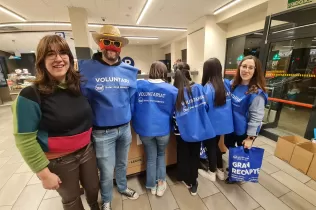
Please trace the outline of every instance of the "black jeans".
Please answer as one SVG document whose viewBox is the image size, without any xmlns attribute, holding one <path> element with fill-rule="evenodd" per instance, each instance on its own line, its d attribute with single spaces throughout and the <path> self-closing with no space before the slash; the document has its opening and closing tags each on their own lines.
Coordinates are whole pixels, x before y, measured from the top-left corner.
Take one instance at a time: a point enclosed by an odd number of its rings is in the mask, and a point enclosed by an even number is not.
<svg viewBox="0 0 316 210">
<path fill-rule="evenodd" d="M 214 171 L 215 173 L 217 168 L 222 169 L 223 167 L 222 153 L 218 145 L 220 140 L 220 136 L 218 136 L 214 137 L 214 138 L 203 141 L 204 146 L 207 148 L 207 153 L 209 165 L 209 170 L 214 173 Z"/>
<path fill-rule="evenodd" d="M 242 142 L 247 138 L 247 134 L 239 135 L 234 134 L 236 133 L 230 133 L 232 134 L 227 134 L 225 135 L 225 139 L 224 141 L 225 145 L 228 149 L 231 148 L 232 148 L 236 147 L 236 143 L 238 147 L 241 146 L 242 146 Z"/>
<path fill-rule="evenodd" d="M 177 159 L 178 157 L 177 164 L 177 170 L 178 168 L 177 175 L 178 181 L 185 181 L 187 184 L 192 185 L 196 184 L 196 181 L 198 177 L 198 172 L 200 157 L 200 150 L 201 142 L 184 142 L 180 135 L 176 135 L 177 145 Z"/>
<path fill-rule="evenodd" d="M 57 191 L 62 199 L 64 210 L 84 210 L 83 204 L 82 204 L 80 196 L 81 194 L 79 182 L 81 183 L 84 189 L 88 204 L 90 205 L 91 209 L 99 209 L 98 204 L 99 180 L 97 168 L 96 158 L 95 151 L 91 144 L 75 152 L 60 158 L 50 160 L 48 167 L 52 173 L 58 175 L 62 182 L 59 189 Z"/>
</svg>

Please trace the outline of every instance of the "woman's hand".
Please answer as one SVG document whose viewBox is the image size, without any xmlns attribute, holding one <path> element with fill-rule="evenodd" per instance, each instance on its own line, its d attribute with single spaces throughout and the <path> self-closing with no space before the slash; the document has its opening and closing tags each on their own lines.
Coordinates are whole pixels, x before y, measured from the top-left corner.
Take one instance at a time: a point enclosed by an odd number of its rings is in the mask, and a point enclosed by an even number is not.
<svg viewBox="0 0 316 210">
<path fill-rule="evenodd" d="M 245 149 L 251 149 L 253 142 L 253 140 L 248 137 L 248 138 L 243 141 L 242 143 Z"/>
<path fill-rule="evenodd" d="M 38 173 L 37 174 L 37 175 L 42 182 L 42 184 L 45 189 L 52 190 L 57 190 L 62 182 L 59 177 L 55 174 L 50 172 L 48 168 L 46 168 L 44 169 Z"/>
</svg>

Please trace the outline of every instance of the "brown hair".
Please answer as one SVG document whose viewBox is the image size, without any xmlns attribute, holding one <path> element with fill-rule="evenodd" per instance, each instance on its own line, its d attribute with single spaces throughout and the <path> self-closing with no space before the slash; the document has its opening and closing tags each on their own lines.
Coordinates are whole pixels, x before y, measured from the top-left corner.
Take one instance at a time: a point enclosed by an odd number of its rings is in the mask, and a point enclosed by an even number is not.
<svg viewBox="0 0 316 210">
<path fill-rule="evenodd" d="M 226 104 L 226 92 L 223 80 L 222 73 L 222 66 L 220 62 L 217 58 L 211 58 L 204 62 L 203 68 L 202 85 L 204 86 L 209 83 L 211 83 L 214 88 L 215 92 L 214 105 L 216 107 L 222 106 Z"/>
<path fill-rule="evenodd" d="M 59 52 L 64 51 L 69 57 L 69 62 L 70 66 L 66 74 L 66 80 L 67 90 L 77 95 L 81 94 L 80 93 L 80 85 L 81 79 L 79 72 L 74 69 L 74 58 L 70 49 L 65 39 L 61 38 L 60 36 L 54 35 L 47 35 L 41 39 L 37 47 L 36 62 L 35 66 L 36 68 L 36 78 L 34 83 L 42 94 L 53 94 L 56 89 L 59 83 L 58 81 L 51 76 L 46 68 L 45 64 L 45 60 L 49 51 L 51 51 L 53 47 L 57 48 Z"/>
<path fill-rule="evenodd" d="M 187 105 L 185 98 L 185 92 L 186 90 L 189 98 L 190 99 L 194 98 L 193 97 L 192 91 L 191 89 L 190 82 L 185 76 L 181 70 L 176 70 L 175 74 L 175 78 L 174 85 L 178 90 L 178 94 L 176 102 L 176 110 L 177 112 L 181 112 L 183 107 L 183 103 L 186 107 Z"/>
<path fill-rule="evenodd" d="M 154 61 L 156 62 L 152 63 L 149 74 L 149 79 L 161 79 L 165 81 L 166 81 L 167 77 L 167 68 L 165 64 L 159 61 Z"/>
<path fill-rule="evenodd" d="M 238 66 L 238 68 L 235 76 L 233 82 L 232 87 L 233 91 L 237 86 L 241 84 L 242 80 L 241 76 L 240 75 L 240 70 L 242 65 L 245 60 L 251 59 L 254 61 L 255 65 L 255 71 L 252 77 L 248 86 L 249 88 L 247 92 L 247 94 L 256 93 L 258 93 L 258 88 L 262 89 L 265 93 L 266 91 L 266 83 L 263 72 L 261 63 L 259 59 L 254 56 L 250 55 L 243 58 L 243 59 Z"/>
</svg>

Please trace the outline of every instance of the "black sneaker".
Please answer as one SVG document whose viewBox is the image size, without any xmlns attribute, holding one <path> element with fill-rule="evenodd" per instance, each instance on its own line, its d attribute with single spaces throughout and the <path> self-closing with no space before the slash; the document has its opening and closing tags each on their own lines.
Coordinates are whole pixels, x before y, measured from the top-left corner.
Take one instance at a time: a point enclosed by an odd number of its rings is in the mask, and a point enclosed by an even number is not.
<svg viewBox="0 0 316 210">
<path fill-rule="evenodd" d="M 234 181 L 230 181 L 229 176 L 225 181 L 226 184 L 236 184 L 238 182 Z"/>
<path fill-rule="evenodd" d="M 90 210 L 100 210 L 99 205 L 98 203 L 95 204 L 90 206 Z"/>
<path fill-rule="evenodd" d="M 190 187 L 190 192 L 192 196 L 196 196 L 197 194 L 198 185 L 198 181 L 196 181 L 196 184 L 192 185 L 191 189 Z"/>
<path fill-rule="evenodd" d="M 126 191 L 120 193 L 125 196 L 129 199 L 134 200 L 138 199 L 139 197 L 138 193 L 134 190 L 129 188 L 127 188 Z"/>
<path fill-rule="evenodd" d="M 112 210 L 111 205 L 111 203 L 103 203 L 101 209 L 102 210 Z"/>
</svg>

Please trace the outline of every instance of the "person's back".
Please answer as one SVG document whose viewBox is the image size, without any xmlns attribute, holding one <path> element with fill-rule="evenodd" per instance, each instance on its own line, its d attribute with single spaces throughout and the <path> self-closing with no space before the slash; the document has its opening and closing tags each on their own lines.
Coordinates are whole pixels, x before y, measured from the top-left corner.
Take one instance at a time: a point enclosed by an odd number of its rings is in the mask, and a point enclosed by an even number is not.
<svg viewBox="0 0 316 210">
<path fill-rule="evenodd" d="M 149 79 L 148 81 L 142 80 L 137 81 L 137 92 L 135 93 L 132 123 L 136 133 L 142 136 L 163 136 L 169 134 L 171 129 L 171 119 L 174 109 L 174 105 L 176 100 L 177 94 L 177 89 L 173 86 L 160 79 Z"/>
<path fill-rule="evenodd" d="M 214 87 L 211 82 L 207 83 L 204 87 L 204 90 L 207 97 L 207 100 L 210 106 L 208 113 L 214 129 L 216 133 L 216 135 L 222 135 L 231 133 L 234 131 L 232 113 L 231 95 L 230 88 L 230 81 L 226 79 L 224 81 L 224 86 L 226 94 L 226 102 L 224 105 L 220 106 L 216 106 L 214 105 L 215 95 L 216 95 Z"/>
</svg>

